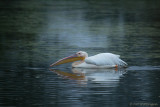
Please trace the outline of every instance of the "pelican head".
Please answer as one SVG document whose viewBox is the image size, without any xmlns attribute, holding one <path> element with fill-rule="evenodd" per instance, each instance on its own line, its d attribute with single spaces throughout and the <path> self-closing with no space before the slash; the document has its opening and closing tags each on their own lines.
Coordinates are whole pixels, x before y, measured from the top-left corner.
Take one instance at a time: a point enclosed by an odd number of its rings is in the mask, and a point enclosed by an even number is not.
<svg viewBox="0 0 160 107">
<path fill-rule="evenodd" d="M 66 63 L 71 62 L 78 61 L 79 60 L 83 61 L 87 56 L 88 58 L 88 54 L 87 53 L 83 51 L 80 51 L 75 54 L 64 58 L 59 60 L 56 62 L 50 65 L 51 67 L 54 66 Z"/>
</svg>

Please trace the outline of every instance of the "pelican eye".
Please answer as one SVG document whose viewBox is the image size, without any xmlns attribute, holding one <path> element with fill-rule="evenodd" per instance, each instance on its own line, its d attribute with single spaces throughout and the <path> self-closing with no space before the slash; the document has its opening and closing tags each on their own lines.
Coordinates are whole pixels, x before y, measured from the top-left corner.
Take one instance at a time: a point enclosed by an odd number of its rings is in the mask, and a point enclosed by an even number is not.
<svg viewBox="0 0 160 107">
<path fill-rule="evenodd" d="M 78 53 L 76 54 L 80 56 L 81 54 L 82 53 Z"/>
</svg>

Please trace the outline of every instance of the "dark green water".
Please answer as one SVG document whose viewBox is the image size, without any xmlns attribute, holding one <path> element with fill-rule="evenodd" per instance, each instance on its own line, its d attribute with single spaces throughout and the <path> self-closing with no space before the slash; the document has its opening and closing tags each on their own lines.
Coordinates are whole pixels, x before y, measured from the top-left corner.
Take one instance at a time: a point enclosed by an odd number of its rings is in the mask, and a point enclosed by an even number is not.
<svg viewBox="0 0 160 107">
<path fill-rule="evenodd" d="M 160 107 L 160 41 L 160 1 L 156 0 L 141 0 L 137 1 L 121 0 L 120 1 L 114 0 L 44 0 L 5 0 L 4 2 L 0 1 L 0 106 L 11 106 L 20 107 L 24 106 L 53 107 L 59 106 L 64 107 L 82 107 L 95 107 L 99 106 L 103 107 L 136 107 L 142 106 L 148 107 L 153 106 Z M 88 52 L 89 56 L 104 52 L 109 52 L 121 55 L 121 58 L 126 61 L 130 66 L 126 69 L 110 69 L 106 70 L 72 69 L 70 64 L 66 64 L 50 69 L 49 65 L 59 59 L 79 51 L 80 50 Z"/>
</svg>

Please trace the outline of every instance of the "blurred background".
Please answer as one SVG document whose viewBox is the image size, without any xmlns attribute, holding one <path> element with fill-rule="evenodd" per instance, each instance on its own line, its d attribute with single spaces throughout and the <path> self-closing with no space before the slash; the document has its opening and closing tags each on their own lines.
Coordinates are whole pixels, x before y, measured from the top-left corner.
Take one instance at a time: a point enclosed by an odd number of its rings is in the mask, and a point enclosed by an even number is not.
<svg viewBox="0 0 160 107">
<path fill-rule="evenodd" d="M 0 1 L 0 85 L 0 106 L 64 106 L 64 104 L 70 106 L 88 106 L 107 105 L 115 107 L 118 106 L 127 107 L 134 103 L 142 103 L 155 104 L 159 105 L 160 99 L 160 84 L 159 86 L 160 78 L 160 10 L 160 1 L 156 0 L 128 0 L 63 0 L 6 0 L 4 1 Z M 121 55 L 121 58 L 129 64 L 129 66 L 126 70 L 94 71 L 81 70 L 85 76 L 82 80 L 77 79 L 77 72 L 71 68 L 70 64 L 65 64 L 55 69 L 60 69 L 60 71 L 49 71 L 49 65 L 59 59 L 72 54 L 80 50 L 85 51 L 91 56 L 100 53 L 109 52 Z M 86 80 L 83 85 L 78 82 Z M 102 80 L 98 81 L 102 76 L 106 76 Z M 76 77 L 76 80 L 72 78 L 68 79 L 68 77 Z M 108 77 L 114 77 L 111 79 Z"/>
</svg>

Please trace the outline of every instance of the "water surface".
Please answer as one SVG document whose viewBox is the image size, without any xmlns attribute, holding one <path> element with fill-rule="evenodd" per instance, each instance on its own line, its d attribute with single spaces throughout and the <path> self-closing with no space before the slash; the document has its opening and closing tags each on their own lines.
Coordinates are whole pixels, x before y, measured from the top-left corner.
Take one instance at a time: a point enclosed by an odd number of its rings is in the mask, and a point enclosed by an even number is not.
<svg viewBox="0 0 160 107">
<path fill-rule="evenodd" d="M 152 103 L 159 107 L 160 97 L 160 84 L 160 34 L 160 12 L 159 1 L 151 1 L 147 0 L 133 1 L 123 0 L 119 1 L 109 0 L 62 0 L 58 1 L 50 0 L 46 1 L 40 0 L 17 0 L 9 1 L 7 0 L 0 3 L 0 85 L 0 106 L 63 106 L 94 107 L 100 106 L 119 107 L 125 107 L 146 104 L 150 107 Z M 129 67 L 125 69 L 72 69 L 70 64 L 66 64 L 53 68 L 49 68 L 49 65 L 59 59 L 72 54 L 80 50 L 88 52 L 89 56 L 104 52 L 109 52 L 121 55 L 121 58 L 128 63 Z"/>
</svg>

